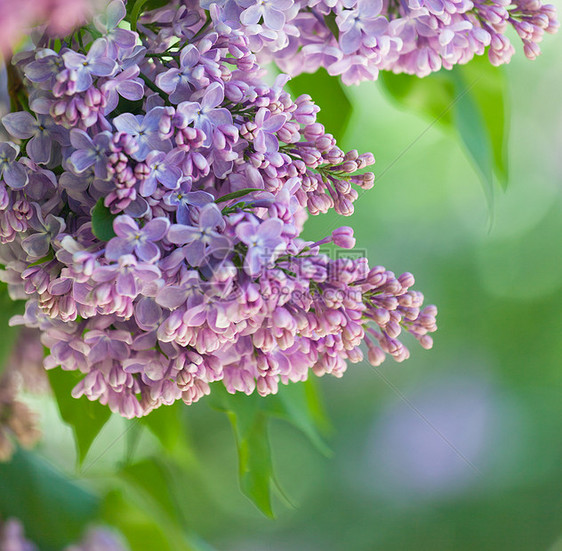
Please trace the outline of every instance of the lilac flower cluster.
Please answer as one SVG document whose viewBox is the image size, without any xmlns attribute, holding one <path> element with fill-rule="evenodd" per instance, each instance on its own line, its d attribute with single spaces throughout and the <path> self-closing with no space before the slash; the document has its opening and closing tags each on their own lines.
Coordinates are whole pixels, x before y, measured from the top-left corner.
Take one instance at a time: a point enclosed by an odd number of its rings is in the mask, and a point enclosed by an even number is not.
<svg viewBox="0 0 562 551">
<path fill-rule="evenodd" d="M 432 305 L 422 309 L 423 295 L 410 289 L 415 281 L 409 273 L 398 277 L 381 267 L 369 267 L 366 258 L 333 260 L 319 251 L 324 242 L 351 249 L 355 242 L 351 228 L 341 227 L 316 244 L 299 238 L 307 213 L 318 214 L 333 208 L 341 215 L 351 215 L 358 190 L 372 188 L 374 175 L 362 170 L 374 162 L 373 155 L 342 151 L 316 118 L 318 109 L 306 94 L 294 100 L 282 89 L 287 77 L 280 76 L 272 87 L 264 84 L 247 35 L 207 16 L 199 6 L 168 7 L 147 13 L 139 22 L 138 33 L 117 27 L 126 10 L 121 0 L 114 0 L 109 7 L 112 18 L 103 32 L 89 26 L 57 50 L 48 42 L 14 60 L 28 85 L 29 110 L 8 114 L 2 121 L 14 140 L 0 144 L 0 237 L 5 270 L 0 274 L 14 297 L 27 297 L 26 312 L 12 321 L 41 331 L 43 344 L 50 350 L 44 365 L 84 374 L 72 394 L 101 402 L 125 417 L 143 416 L 158 406 L 182 399 L 188 405 L 210 392 L 210 384 L 220 380 L 229 392 L 274 394 L 280 384 L 305 380 L 310 374 L 342 376 L 348 362 L 361 362 L 364 348 L 372 365 L 379 365 L 387 354 L 401 362 L 409 352 L 398 339 L 404 329 L 427 348 L 432 346 L 436 310 Z"/>
<path fill-rule="evenodd" d="M 314 72 L 320 67 L 326 68 L 331 75 L 342 75 L 343 83 L 352 84 L 377 78 L 379 70 L 413 74 L 423 77 L 442 68 L 451 69 L 454 65 L 468 62 L 476 55 L 483 55 L 487 49 L 490 62 L 496 66 L 508 62 L 515 51 L 505 33 L 509 26 L 513 27 L 523 42 L 525 55 L 532 60 L 541 52 L 538 45 L 545 31 L 553 34 L 558 28 L 555 7 L 537 0 L 276 0 L 204 0 L 201 4 L 209 10 L 215 22 L 243 31 L 249 37 L 251 49 L 265 59 L 272 57 L 283 70 L 293 75 L 303 72 Z"/>
<path fill-rule="evenodd" d="M 125 551 L 126 547 L 118 537 L 112 532 L 103 528 L 96 527 L 89 529 L 80 543 L 66 546 L 63 551 L 98 551 L 103 549 L 105 551 Z M 17 518 L 11 518 L 2 523 L 0 519 L 0 549 L 4 551 L 39 551 L 39 548 L 33 543 L 26 539 L 22 523 Z"/>
</svg>

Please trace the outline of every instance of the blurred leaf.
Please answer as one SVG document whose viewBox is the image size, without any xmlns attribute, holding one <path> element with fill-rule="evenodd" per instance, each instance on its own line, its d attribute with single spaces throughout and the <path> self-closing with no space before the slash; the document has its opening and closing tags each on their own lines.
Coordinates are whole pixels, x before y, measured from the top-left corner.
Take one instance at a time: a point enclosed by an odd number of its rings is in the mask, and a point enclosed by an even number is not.
<svg viewBox="0 0 562 551">
<path fill-rule="evenodd" d="M 20 519 L 24 524 L 26 536 L 40 546 L 42 551 L 60 551 L 65 545 L 79 540 L 86 525 L 96 518 L 99 506 L 98 498 L 67 479 L 37 455 L 23 450 L 17 450 L 10 462 L 0 463 L 0 516 L 4 518 L 13 517 Z"/>
<path fill-rule="evenodd" d="M 505 189 L 508 183 L 508 138 L 509 106 L 507 95 L 507 82 L 504 69 L 500 67 L 495 67 L 489 63 L 487 56 L 477 56 L 470 63 L 460 66 L 456 66 L 456 70 L 460 72 L 466 83 L 475 83 L 471 90 L 471 95 L 478 107 L 485 124 L 489 138 L 492 144 L 495 175 Z"/>
<path fill-rule="evenodd" d="M 239 464 L 239 479 L 242 492 L 267 516 L 274 518 L 271 502 L 271 483 L 274 479 L 268 431 L 268 417 L 262 408 L 264 399 L 256 393 L 248 396 L 242 393 L 229 394 L 222 384 L 215 384 L 211 393 L 211 404 L 216 408 L 226 412 L 232 425 L 237 445 Z"/>
<path fill-rule="evenodd" d="M 75 372 L 66 371 L 57 368 L 48 371 L 49 382 L 54 393 L 62 419 L 72 427 L 77 449 L 78 463 L 82 464 L 92 443 L 110 417 L 111 413 L 108 407 L 102 405 L 96 401 L 90 401 L 84 396 L 77 399 L 72 397 L 71 392 L 80 379 Z"/>
<path fill-rule="evenodd" d="M 157 458 L 147 458 L 133 464 L 126 466 L 120 470 L 120 475 L 141 489 L 154 500 L 159 507 L 171 518 L 177 521 L 178 510 L 172 494 L 172 487 L 170 478 L 163 465 L 159 462 Z"/>
<path fill-rule="evenodd" d="M 456 101 L 454 105 L 454 114 L 455 124 L 460 136 L 482 181 L 489 206 L 493 206 L 494 189 L 493 166 L 493 152 L 489 134 L 480 108 L 471 92 L 470 85 L 465 79 L 461 71 L 453 70 L 452 74 L 456 85 Z"/>
<path fill-rule="evenodd" d="M 180 500 L 184 494 L 179 492 L 177 484 L 164 458 L 153 457 L 142 460 L 134 464 L 123 467 L 119 472 L 120 480 L 127 483 L 127 494 L 112 494 L 106 502 L 113 506 L 114 501 L 118 501 L 118 510 L 125 508 L 127 514 L 123 519 L 124 525 L 117 524 L 128 537 L 133 550 L 159 549 L 178 551 L 202 551 L 209 549 L 199 537 L 188 529 L 183 506 Z M 135 526 L 141 523 L 145 531 L 144 538 L 137 538 Z M 112 509 L 106 513 L 106 519 L 111 522 Z"/>
<path fill-rule="evenodd" d="M 448 72 L 441 71 L 422 78 L 416 76 L 404 74 L 396 74 L 382 70 L 379 74 L 379 80 L 390 97 L 398 103 L 446 126 L 451 126 L 453 122 L 450 106 L 454 100 L 455 87 Z"/>
<path fill-rule="evenodd" d="M 8 291 L 8 287 L 6 283 L 0 282 L 0 326 L 2 333 L 2 338 L 0 338 L 0 377 L 4 370 L 13 348 L 16 343 L 20 327 L 9 327 L 9 321 L 12 316 L 23 313 L 24 309 L 24 301 L 15 301 L 10 298 Z"/>
<path fill-rule="evenodd" d="M 333 134 L 337 141 L 342 139 L 352 114 L 352 104 L 348 98 L 340 78 L 331 77 L 324 69 L 319 69 L 316 73 L 312 74 L 303 73 L 288 82 L 288 86 L 294 96 L 298 96 L 302 94 L 309 94 L 321 109 L 316 119 L 326 127 L 326 132 Z"/>
<path fill-rule="evenodd" d="M 103 197 L 98 200 L 91 213 L 92 221 L 92 231 L 95 236 L 102 241 L 108 241 L 114 237 L 115 237 L 115 233 L 113 229 L 113 221 L 115 217 L 110 211 L 110 209 L 104 205 L 104 199 Z"/>
<path fill-rule="evenodd" d="M 321 435 L 321 430 L 325 430 L 329 424 L 322 409 L 312 381 L 307 381 L 303 383 L 296 383 L 280 386 L 278 394 L 265 398 L 270 405 L 269 409 L 275 415 L 289 422 L 304 433 L 319 452 L 326 456 L 331 455 L 331 451 L 324 441 Z"/>
<path fill-rule="evenodd" d="M 442 70 L 423 78 L 410 75 L 381 72 L 379 80 L 390 97 L 399 103 L 429 118 L 434 123 L 438 123 L 446 127 L 456 127 L 462 142 L 483 183 L 487 198 L 491 202 L 494 173 L 505 189 L 507 185 L 508 171 L 506 122 L 507 115 L 505 74 L 502 69 L 491 65 L 486 56 L 478 56 L 465 65 L 456 65 L 452 71 Z"/>
<path fill-rule="evenodd" d="M 127 539 L 132 551 L 144 551 L 148 549 L 162 551 L 176 551 L 180 549 L 169 539 L 168 534 L 164 527 L 151 515 L 149 511 L 132 500 L 126 500 L 122 492 L 115 490 L 107 495 L 102 505 L 102 517 L 108 523 L 116 527 Z"/>
<path fill-rule="evenodd" d="M 163 406 L 151 412 L 149 415 L 139 418 L 139 423 L 145 426 L 154 434 L 168 454 L 175 459 L 181 462 L 184 466 L 195 461 L 189 445 L 187 431 L 183 414 L 185 411 L 185 403 L 178 401 L 169 406 Z"/>
</svg>

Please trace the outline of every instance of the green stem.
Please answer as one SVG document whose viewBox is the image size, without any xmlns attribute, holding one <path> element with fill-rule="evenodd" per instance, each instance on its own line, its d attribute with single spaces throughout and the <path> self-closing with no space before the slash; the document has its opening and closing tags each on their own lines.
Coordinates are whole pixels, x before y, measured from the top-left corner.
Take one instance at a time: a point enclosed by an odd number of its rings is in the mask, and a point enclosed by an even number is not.
<svg viewBox="0 0 562 551">
<path fill-rule="evenodd" d="M 142 10 L 144 6 L 148 0 L 136 0 L 131 13 L 131 18 L 130 22 L 132 31 L 137 32 L 137 27 L 138 19 L 140 18 Z"/>
</svg>

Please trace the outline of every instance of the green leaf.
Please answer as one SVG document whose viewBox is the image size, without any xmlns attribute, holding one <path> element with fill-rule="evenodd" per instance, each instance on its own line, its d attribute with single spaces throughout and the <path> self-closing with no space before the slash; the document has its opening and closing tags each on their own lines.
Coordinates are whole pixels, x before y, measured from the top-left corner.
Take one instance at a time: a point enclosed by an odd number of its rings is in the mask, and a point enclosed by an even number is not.
<svg viewBox="0 0 562 551">
<path fill-rule="evenodd" d="M 216 203 L 220 203 L 232 200 L 237 198 L 242 197 L 256 191 L 263 191 L 263 189 L 257 188 L 245 188 L 225 195 L 215 200 Z"/>
<path fill-rule="evenodd" d="M 280 386 L 278 394 L 270 396 L 265 399 L 269 404 L 268 410 L 278 417 L 288 421 L 305 434 L 318 451 L 326 456 L 331 456 L 331 451 L 320 434 L 326 432 L 329 425 L 315 389 L 313 382 L 309 381 Z"/>
<path fill-rule="evenodd" d="M 92 219 L 92 231 L 95 236 L 102 241 L 108 241 L 116 235 L 113 229 L 113 221 L 116 217 L 110 211 L 110 209 L 104 205 L 104 198 L 100 198 L 93 208 L 91 213 Z"/>
<path fill-rule="evenodd" d="M 461 141 L 482 180 L 487 198 L 491 203 L 493 188 L 493 176 L 495 175 L 505 189 L 508 178 L 507 141 L 507 130 L 508 108 L 506 100 L 506 89 L 505 74 L 502 68 L 492 66 L 486 56 L 478 56 L 465 65 L 457 65 L 452 71 L 442 70 L 423 78 L 409 75 L 382 72 L 379 79 L 385 91 L 394 101 L 427 117 L 434 123 L 458 130 Z"/>
<path fill-rule="evenodd" d="M 450 106 L 454 100 L 455 87 L 448 72 L 441 71 L 422 78 L 416 76 L 404 74 L 396 74 L 382 70 L 379 75 L 379 80 L 388 96 L 397 103 L 430 118 L 446 126 L 451 126 L 453 122 Z"/>
<path fill-rule="evenodd" d="M 471 95 L 481 114 L 492 146 L 495 174 L 505 190 L 508 183 L 508 151 L 509 109 L 506 78 L 504 67 L 495 67 L 489 63 L 487 56 L 477 56 L 470 63 L 456 68 L 461 74 L 466 83 L 475 83 L 471 90 Z"/>
<path fill-rule="evenodd" d="M 59 551 L 69 544 L 80 540 L 85 527 L 97 517 L 99 505 L 98 498 L 67 479 L 37 455 L 20 449 L 15 453 L 10 462 L 0 463 L 0 478 L 1 482 L 0 501 L 0 518 L 16 517 L 24 523 L 26 536 L 40 546 L 42 551 Z"/>
<path fill-rule="evenodd" d="M 94 401 L 90 401 L 84 396 L 77 399 L 72 397 L 71 392 L 75 385 L 79 382 L 80 378 L 75 372 L 65 371 L 57 368 L 48 371 L 49 382 L 54 393 L 62 419 L 72 427 L 76 443 L 78 462 L 82 464 L 94 440 L 110 417 L 111 413 L 108 407 Z"/>
<path fill-rule="evenodd" d="M 222 384 L 215 384 L 211 394 L 211 402 L 216 408 L 226 412 L 232 425 L 237 446 L 239 462 L 239 478 L 241 490 L 256 506 L 263 513 L 270 518 L 274 518 L 271 501 L 271 484 L 274 480 L 268 429 L 268 416 L 262 408 L 264 399 L 256 393 L 249 396 L 242 393 L 229 394 Z"/>
<path fill-rule="evenodd" d="M 168 455 L 184 465 L 189 464 L 193 465 L 195 461 L 188 439 L 187 429 L 185 421 L 185 406 L 182 401 L 178 401 L 169 406 L 163 406 L 151 412 L 149 415 L 139 418 L 139 423 L 147 427 L 157 438 Z"/>
<path fill-rule="evenodd" d="M 114 526 L 124 535 L 132 551 L 156 550 L 161 551 L 178 551 L 175 542 L 169 540 L 167 531 L 147 509 L 138 504 L 136 500 L 127 500 L 122 491 L 114 490 L 105 497 L 102 508 L 102 518 L 108 523 Z"/>
<path fill-rule="evenodd" d="M 304 73 L 290 80 L 287 84 L 293 95 L 309 94 L 321 109 L 317 116 L 318 121 L 326 127 L 326 131 L 334 135 L 337 140 L 341 140 L 344 135 L 352 114 L 352 105 L 339 78 L 331 77 L 323 68 L 312 74 Z"/>
<path fill-rule="evenodd" d="M 481 179 L 489 206 L 492 207 L 494 198 L 493 157 L 492 146 L 482 113 L 479 107 L 470 91 L 469 85 L 460 71 L 453 70 L 452 73 L 455 80 L 457 100 L 454 105 L 454 117 L 456 127 L 468 153 Z"/>
<path fill-rule="evenodd" d="M 15 301 L 10 298 L 8 291 L 8 287 L 6 283 L 0 282 L 0 326 L 2 333 L 2 338 L 0 338 L 0 377 L 4 370 L 16 343 L 20 327 L 9 327 L 9 321 L 13 315 L 23 314 L 25 302 L 21 301 Z"/>
</svg>

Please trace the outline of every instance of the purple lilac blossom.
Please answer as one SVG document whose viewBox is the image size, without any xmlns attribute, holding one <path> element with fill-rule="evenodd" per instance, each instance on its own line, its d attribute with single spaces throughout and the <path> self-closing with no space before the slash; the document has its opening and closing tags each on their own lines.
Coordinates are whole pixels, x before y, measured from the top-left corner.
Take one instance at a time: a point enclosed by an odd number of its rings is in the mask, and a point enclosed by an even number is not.
<svg viewBox="0 0 562 551">
<path fill-rule="evenodd" d="M 305 218 L 334 209 L 339 215 L 350 215 L 359 190 L 372 188 L 374 175 L 363 170 L 375 162 L 372 153 L 344 152 L 316 117 L 319 109 L 307 94 L 294 99 L 283 89 L 288 77 L 278 77 L 272 87 L 262 82 L 256 51 L 284 47 L 297 35 L 300 2 L 237 3 L 232 0 L 211 5 L 212 20 L 195 3 L 153 10 L 140 17 L 134 42 L 116 26 L 125 12 L 120 0 L 112 1 L 109 14 L 95 21 L 104 38 L 95 40 L 83 35 L 84 47 L 69 42 L 60 52 L 40 47 L 15 59 L 15 69 L 25 74 L 31 112 L 7 120 L 15 139 L 34 140 L 38 120 L 56 142 L 59 131 L 71 138 L 48 146 L 50 162 L 37 164 L 42 154 L 4 141 L 0 146 L 0 257 L 4 266 L 0 279 L 7 282 L 13 297 L 26 299 L 26 312 L 11 321 L 38 331 L 49 353 L 43 367 L 76 371 L 81 376 L 71 395 L 96 400 L 125 417 L 139 417 L 179 399 L 189 405 L 211 392 L 213 382 L 233 392 L 268 394 L 277 392 L 278 386 L 328 374 L 341 377 L 348 365 L 365 359 L 378 366 L 388 355 L 400 362 L 409 356 L 401 337 L 408 332 L 425 348 L 431 348 L 437 310 L 432 306 L 423 307 L 423 294 L 413 290 L 414 278 L 408 273 L 399 276 L 379 266 L 370 267 L 364 258 L 330 260 L 318 247 L 329 242 L 346 249 L 354 245 L 352 229 L 341 227 L 316 244 L 300 238 Z M 246 18 L 259 32 L 259 38 L 239 22 L 228 25 L 228 18 L 247 10 Z M 376 13 L 365 8 L 359 26 L 379 25 Z M 327 13 L 340 4 L 315 2 L 313 8 Z M 317 59 L 345 59 L 337 52 Z M 101 204 L 106 206 L 104 221 L 97 219 Z M 372 45 L 361 33 L 362 49 Z M 351 10 L 355 4 L 349 0 L 342 9 Z M 382 36 L 377 44 L 391 49 Z M 118 96 L 135 101 L 130 106 Z"/>
</svg>

